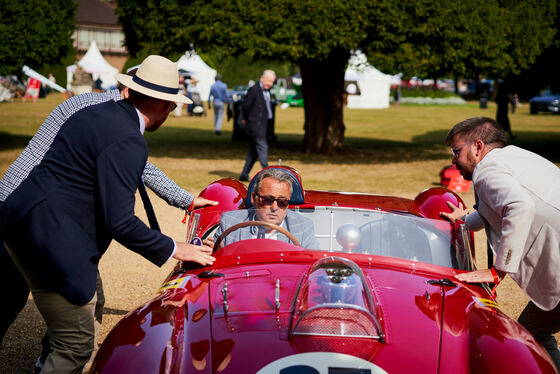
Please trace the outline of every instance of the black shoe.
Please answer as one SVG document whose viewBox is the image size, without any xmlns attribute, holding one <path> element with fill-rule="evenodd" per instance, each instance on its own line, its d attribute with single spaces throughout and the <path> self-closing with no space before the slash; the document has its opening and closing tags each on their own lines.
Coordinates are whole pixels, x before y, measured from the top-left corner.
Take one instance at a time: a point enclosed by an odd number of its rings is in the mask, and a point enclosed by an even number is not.
<svg viewBox="0 0 560 374">
<path fill-rule="evenodd" d="M 247 182 L 249 181 L 249 177 L 246 175 L 240 175 L 238 179 L 239 179 L 239 181 Z"/>
<path fill-rule="evenodd" d="M 216 136 L 217 135 L 221 135 L 221 132 L 219 131 L 215 131 Z"/>
</svg>

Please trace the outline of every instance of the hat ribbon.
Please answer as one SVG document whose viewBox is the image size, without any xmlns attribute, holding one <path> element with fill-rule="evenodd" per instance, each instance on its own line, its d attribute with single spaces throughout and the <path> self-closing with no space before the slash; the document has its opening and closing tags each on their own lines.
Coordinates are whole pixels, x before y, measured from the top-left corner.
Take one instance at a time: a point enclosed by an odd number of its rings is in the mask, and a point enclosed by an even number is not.
<svg viewBox="0 0 560 374">
<path fill-rule="evenodd" d="M 135 74 L 132 78 L 133 81 L 138 84 L 146 88 L 147 88 L 164 93 L 171 94 L 177 94 L 179 90 L 179 88 L 173 88 L 156 84 L 146 81 L 140 78 L 136 75 Z"/>
</svg>

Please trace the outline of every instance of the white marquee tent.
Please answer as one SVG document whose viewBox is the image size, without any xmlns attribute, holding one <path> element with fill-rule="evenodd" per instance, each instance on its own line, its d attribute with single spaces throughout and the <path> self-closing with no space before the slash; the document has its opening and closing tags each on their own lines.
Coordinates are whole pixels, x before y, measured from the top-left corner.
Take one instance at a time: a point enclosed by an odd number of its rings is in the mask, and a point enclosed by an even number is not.
<svg viewBox="0 0 560 374">
<path fill-rule="evenodd" d="M 359 94 L 353 94 L 349 91 L 347 108 L 385 108 L 389 107 L 390 95 L 391 75 L 384 74 L 368 63 L 366 56 L 362 53 L 357 53 L 350 58 L 349 65 L 345 73 L 345 81 L 356 82 L 359 87 L 353 87 L 351 82 L 347 87 L 347 91 L 353 90 Z"/>
<path fill-rule="evenodd" d="M 197 80 L 197 85 L 202 100 L 207 101 L 209 94 L 211 85 L 215 82 L 216 70 L 213 69 L 206 64 L 199 55 L 193 52 L 187 52 L 177 61 L 178 69 L 188 72 L 191 76 Z"/>
<path fill-rule="evenodd" d="M 94 81 L 99 77 L 102 81 L 102 89 L 108 89 L 117 85 L 117 82 L 115 76 L 118 72 L 118 70 L 107 62 L 101 54 L 94 39 L 93 40 L 84 56 L 80 60 L 77 64 L 81 66 L 84 70 L 92 75 Z M 76 65 L 71 65 L 66 67 L 67 73 L 67 90 L 71 89 L 70 85 L 74 72 L 76 69 Z"/>
</svg>

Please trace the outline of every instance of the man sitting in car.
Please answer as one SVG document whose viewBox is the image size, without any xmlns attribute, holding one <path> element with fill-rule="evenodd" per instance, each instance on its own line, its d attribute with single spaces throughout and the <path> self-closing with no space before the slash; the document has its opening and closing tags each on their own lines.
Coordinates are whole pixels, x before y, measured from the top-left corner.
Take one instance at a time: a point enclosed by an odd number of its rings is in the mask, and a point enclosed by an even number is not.
<svg viewBox="0 0 560 374">
<path fill-rule="evenodd" d="M 253 191 L 250 196 L 252 207 L 246 210 L 228 211 L 222 215 L 219 226 L 213 238 L 217 238 L 230 227 L 241 222 L 252 221 L 262 221 L 279 226 L 290 232 L 300 243 L 303 248 L 318 249 L 319 245 L 314 234 L 314 226 L 312 221 L 298 213 L 287 209 L 292 195 L 292 177 L 287 170 L 279 168 L 269 168 L 259 173 L 256 177 Z M 260 238 L 273 239 L 291 243 L 290 239 L 282 233 L 270 227 L 253 225 L 236 229 L 224 237 L 223 246 L 241 240 Z"/>
</svg>

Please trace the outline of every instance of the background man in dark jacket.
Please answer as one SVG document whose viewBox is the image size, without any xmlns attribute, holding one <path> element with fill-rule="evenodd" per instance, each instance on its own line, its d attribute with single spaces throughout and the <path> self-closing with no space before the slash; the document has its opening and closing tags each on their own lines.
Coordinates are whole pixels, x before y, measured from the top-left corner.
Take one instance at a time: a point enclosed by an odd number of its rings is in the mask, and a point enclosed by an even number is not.
<svg viewBox="0 0 560 374">
<path fill-rule="evenodd" d="M 268 152 L 267 133 L 268 121 L 272 120 L 273 116 L 271 102 L 271 98 L 269 90 L 273 85 L 276 78 L 275 72 L 271 70 L 265 70 L 262 75 L 258 84 L 256 84 L 248 90 L 242 105 L 242 109 L 244 120 L 245 130 L 251 138 L 251 143 L 244 167 L 239 178 L 242 181 L 249 181 L 249 173 L 257 158 L 261 164 L 262 168 L 268 167 Z"/>
</svg>

